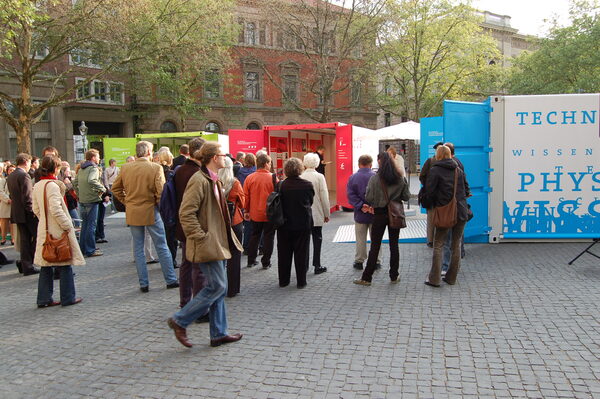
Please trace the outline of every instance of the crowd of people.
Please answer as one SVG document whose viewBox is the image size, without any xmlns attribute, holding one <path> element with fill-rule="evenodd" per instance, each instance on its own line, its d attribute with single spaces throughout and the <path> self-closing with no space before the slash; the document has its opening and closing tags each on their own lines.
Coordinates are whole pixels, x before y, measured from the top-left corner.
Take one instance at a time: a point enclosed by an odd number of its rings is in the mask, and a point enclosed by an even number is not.
<svg viewBox="0 0 600 399">
<path fill-rule="evenodd" d="M 211 347 L 241 340 L 242 334 L 229 334 L 224 298 L 240 293 L 240 277 L 243 255 L 247 256 L 248 269 L 261 264 L 263 269 L 271 269 L 274 244 L 277 236 L 277 262 L 279 287 L 290 285 L 293 263 L 298 290 L 306 287 L 310 263 L 318 276 L 328 270 L 321 262 L 322 228 L 330 219 L 330 204 L 324 171 L 323 146 L 302 159 L 290 158 L 285 161 L 281 178 L 274 172 L 271 158 L 264 149 L 255 154 L 238 152 L 234 157 L 223 152 L 220 144 L 195 138 L 181 147 L 176 158 L 166 146 L 154 152 L 152 142 L 137 142 L 136 153 L 119 168 L 113 159 L 102 169 L 98 150 L 89 149 L 72 174 L 68 162 L 62 161 L 54 147 L 46 147 L 38 160 L 27 154 L 19 154 L 14 165 L 7 162 L 0 164 L 0 229 L 2 244 L 16 239 L 20 258 L 16 265 L 23 275 L 39 274 L 37 307 L 79 304 L 82 299 L 76 296 L 72 267 L 85 264 L 85 258 L 104 255 L 97 245 L 107 242 L 104 230 L 104 215 L 114 202 L 122 204 L 131 236 L 140 292 L 147 293 L 150 289 L 147 264 L 154 260 L 160 264 L 167 289 L 179 288 L 179 310 L 167 321 L 178 341 L 186 347 L 192 347 L 186 329 L 192 322 L 209 322 Z M 376 173 L 371 155 L 361 155 L 357 171 L 347 182 L 347 198 L 354 209 L 356 248 L 353 267 L 363 272 L 353 283 L 365 286 L 371 285 L 375 270 L 381 268 L 381 245 L 386 228 L 389 236 L 390 259 L 389 278 L 392 283 L 400 282 L 398 241 L 401 226 L 391 225 L 388 210 L 391 200 L 402 204 L 411 198 L 402 157 L 392 147 L 378 155 Z M 437 143 L 435 157 L 427 161 L 420 176 L 423 184 L 419 200 L 430 212 L 456 198 L 458 217 L 455 227 L 432 229 L 427 242 L 434 250 L 431 270 L 424 283 L 439 288 L 442 277 L 448 284 L 454 284 L 460 266 L 462 233 L 470 211 L 466 203 L 469 190 L 462 164 L 455 156 L 452 143 Z M 48 261 L 42 254 L 47 237 L 57 238 L 64 234 L 73 252 L 69 261 Z M 267 205 L 272 192 L 277 192 L 285 222 L 278 226 L 268 219 Z M 53 300 L 53 280 L 60 280 L 60 301 Z M 177 249 L 181 247 L 181 263 L 177 264 Z M 14 262 L 0 257 L 0 265 Z M 367 253 L 367 233 L 372 239 Z M 311 238 L 313 251 L 310 259 Z"/>
</svg>

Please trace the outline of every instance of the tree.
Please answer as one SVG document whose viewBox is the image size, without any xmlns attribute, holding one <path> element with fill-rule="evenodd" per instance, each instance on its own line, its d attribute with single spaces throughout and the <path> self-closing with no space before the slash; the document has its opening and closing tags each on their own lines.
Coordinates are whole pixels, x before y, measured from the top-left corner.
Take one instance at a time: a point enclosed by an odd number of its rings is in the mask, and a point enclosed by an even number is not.
<svg viewBox="0 0 600 399">
<path fill-rule="evenodd" d="M 500 59 L 500 54 L 495 42 L 489 34 L 484 33 L 479 24 L 481 19 L 469 5 L 455 4 L 449 0 L 389 0 L 386 10 L 386 22 L 380 32 L 379 41 L 381 56 L 379 63 L 383 77 L 383 87 L 379 95 L 379 103 L 384 110 L 401 115 L 411 120 L 418 121 L 423 117 L 439 114 L 444 99 L 450 98 L 462 100 L 486 95 L 483 84 L 489 85 L 492 80 L 485 77 L 492 73 L 498 74 L 500 67 L 490 61 Z"/>
<path fill-rule="evenodd" d="M 539 40 L 539 49 L 534 52 L 521 54 L 514 62 L 508 86 L 511 94 L 542 94 L 575 93 L 585 92 L 592 93 L 600 91 L 600 9 L 597 1 L 572 1 L 570 7 L 571 26 L 561 27 L 554 21 L 548 37 Z"/>
<path fill-rule="evenodd" d="M 360 92 L 366 90 L 365 83 L 370 77 L 371 66 L 367 56 L 374 45 L 377 31 L 382 22 L 382 11 L 386 0 L 269 0 L 264 2 L 263 8 L 264 16 L 270 20 L 275 28 L 276 46 L 295 53 L 288 63 L 275 64 L 268 61 L 270 55 L 257 50 L 243 54 L 261 68 L 267 78 L 281 93 L 284 103 L 316 122 L 329 122 L 332 118 L 332 113 L 341 108 L 347 108 L 348 104 L 336 104 L 335 98 L 337 94 L 347 91 L 355 92 L 354 107 L 360 104 Z M 294 65 L 295 60 L 301 65 Z M 297 71 L 304 65 L 305 69 Z"/>
<path fill-rule="evenodd" d="M 74 2 L 70 0 L 4 0 L 0 18 L 0 69 L 8 78 L 19 85 L 19 95 L 0 90 L 0 116 L 16 131 L 18 152 L 31 152 L 30 134 L 32 125 L 38 122 L 48 108 L 73 101 L 76 94 L 79 100 L 92 96 L 83 89 L 95 80 L 129 76 L 128 72 L 136 71 L 139 80 L 160 66 L 160 60 L 172 60 L 184 54 L 192 54 L 198 58 L 207 49 L 220 48 L 227 34 L 212 25 L 212 21 L 231 21 L 233 0 L 81 0 Z M 47 98 L 42 102 L 32 102 L 32 89 L 43 85 L 49 88 Z M 68 55 L 71 61 L 65 66 Z M 75 76 L 85 78 L 76 81 Z M 198 60 L 190 55 L 187 59 Z"/>
</svg>

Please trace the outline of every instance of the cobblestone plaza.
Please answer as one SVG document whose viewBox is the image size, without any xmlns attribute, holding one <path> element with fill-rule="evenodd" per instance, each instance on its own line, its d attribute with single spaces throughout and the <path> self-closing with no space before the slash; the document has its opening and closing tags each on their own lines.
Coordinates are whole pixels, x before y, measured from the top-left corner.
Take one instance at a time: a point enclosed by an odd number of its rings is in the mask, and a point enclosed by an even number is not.
<svg viewBox="0 0 600 399">
<path fill-rule="evenodd" d="M 400 244 L 400 284 L 391 285 L 385 269 L 375 274 L 371 288 L 351 284 L 360 274 L 352 268 L 354 245 L 331 243 L 338 226 L 353 223 L 351 214 L 337 212 L 324 230 L 323 264 L 330 270 L 322 275 L 309 274 L 308 287 L 298 291 L 293 281 L 288 288 L 278 288 L 276 262 L 271 270 L 247 269 L 242 258 L 242 294 L 226 300 L 230 332 L 243 332 L 243 341 L 217 348 L 209 347 L 208 324 L 191 324 L 187 333 L 195 346 L 188 350 L 178 343 L 164 321 L 178 308 L 178 290 L 167 290 L 158 265 L 150 265 L 150 293 L 140 294 L 131 251 L 131 236 L 122 219 L 107 218 L 107 243 L 100 246 L 106 255 L 88 259 L 87 266 L 75 268 L 77 292 L 85 301 L 76 307 L 36 309 L 37 276 L 21 277 L 13 264 L 0 269 L 0 398 L 190 398 L 600 398 L 600 266 L 597 259 L 584 254 L 572 267 L 566 263 L 588 244 L 580 243 L 468 245 L 457 284 L 436 289 L 423 285 L 431 260 L 431 250 L 423 244 Z M 11 248 L 3 251 L 10 259 L 18 256 Z M 384 266 L 390 257 L 384 244 Z"/>
</svg>

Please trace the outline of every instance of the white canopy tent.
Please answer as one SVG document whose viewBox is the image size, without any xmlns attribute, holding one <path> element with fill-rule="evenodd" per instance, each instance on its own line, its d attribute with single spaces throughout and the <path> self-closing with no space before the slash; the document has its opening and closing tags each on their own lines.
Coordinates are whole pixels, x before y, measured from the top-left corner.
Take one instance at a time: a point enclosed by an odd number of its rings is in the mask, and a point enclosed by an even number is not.
<svg viewBox="0 0 600 399">
<path fill-rule="evenodd" d="M 379 141 L 380 140 L 403 139 L 407 139 L 414 140 L 418 142 L 420 141 L 420 124 L 412 121 L 407 121 L 399 124 L 386 127 L 376 130 L 375 133 Z"/>
</svg>

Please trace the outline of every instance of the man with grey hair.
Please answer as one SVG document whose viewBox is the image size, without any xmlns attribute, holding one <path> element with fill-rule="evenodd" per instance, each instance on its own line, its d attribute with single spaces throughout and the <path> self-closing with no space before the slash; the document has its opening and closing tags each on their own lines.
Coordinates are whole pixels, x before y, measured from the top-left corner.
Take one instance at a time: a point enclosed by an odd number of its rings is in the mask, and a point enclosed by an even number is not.
<svg viewBox="0 0 600 399">
<path fill-rule="evenodd" d="M 174 269 L 172 257 L 167 245 L 164 226 L 157 206 L 160 200 L 165 180 L 163 171 L 160 165 L 149 161 L 152 156 L 153 144 L 146 141 L 141 141 L 136 144 L 136 154 L 137 158 L 134 162 L 123 164 L 121 171 L 113 185 L 113 192 L 117 199 L 126 205 L 126 222 L 129 226 L 133 237 L 135 258 L 141 292 L 149 292 L 149 286 L 148 275 L 144 247 L 145 231 L 148 231 L 154 244 L 168 289 L 180 287 Z"/>
<path fill-rule="evenodd" d="M 239 150 L 236 154 L 235 161 L 233 166 L 233 170 L 234 176 L 235 177 L 237 178 L 239 170 L 240 170 L 243 165 L 243 161 L 245 156 L 245 153 Z"/>
</svg>

